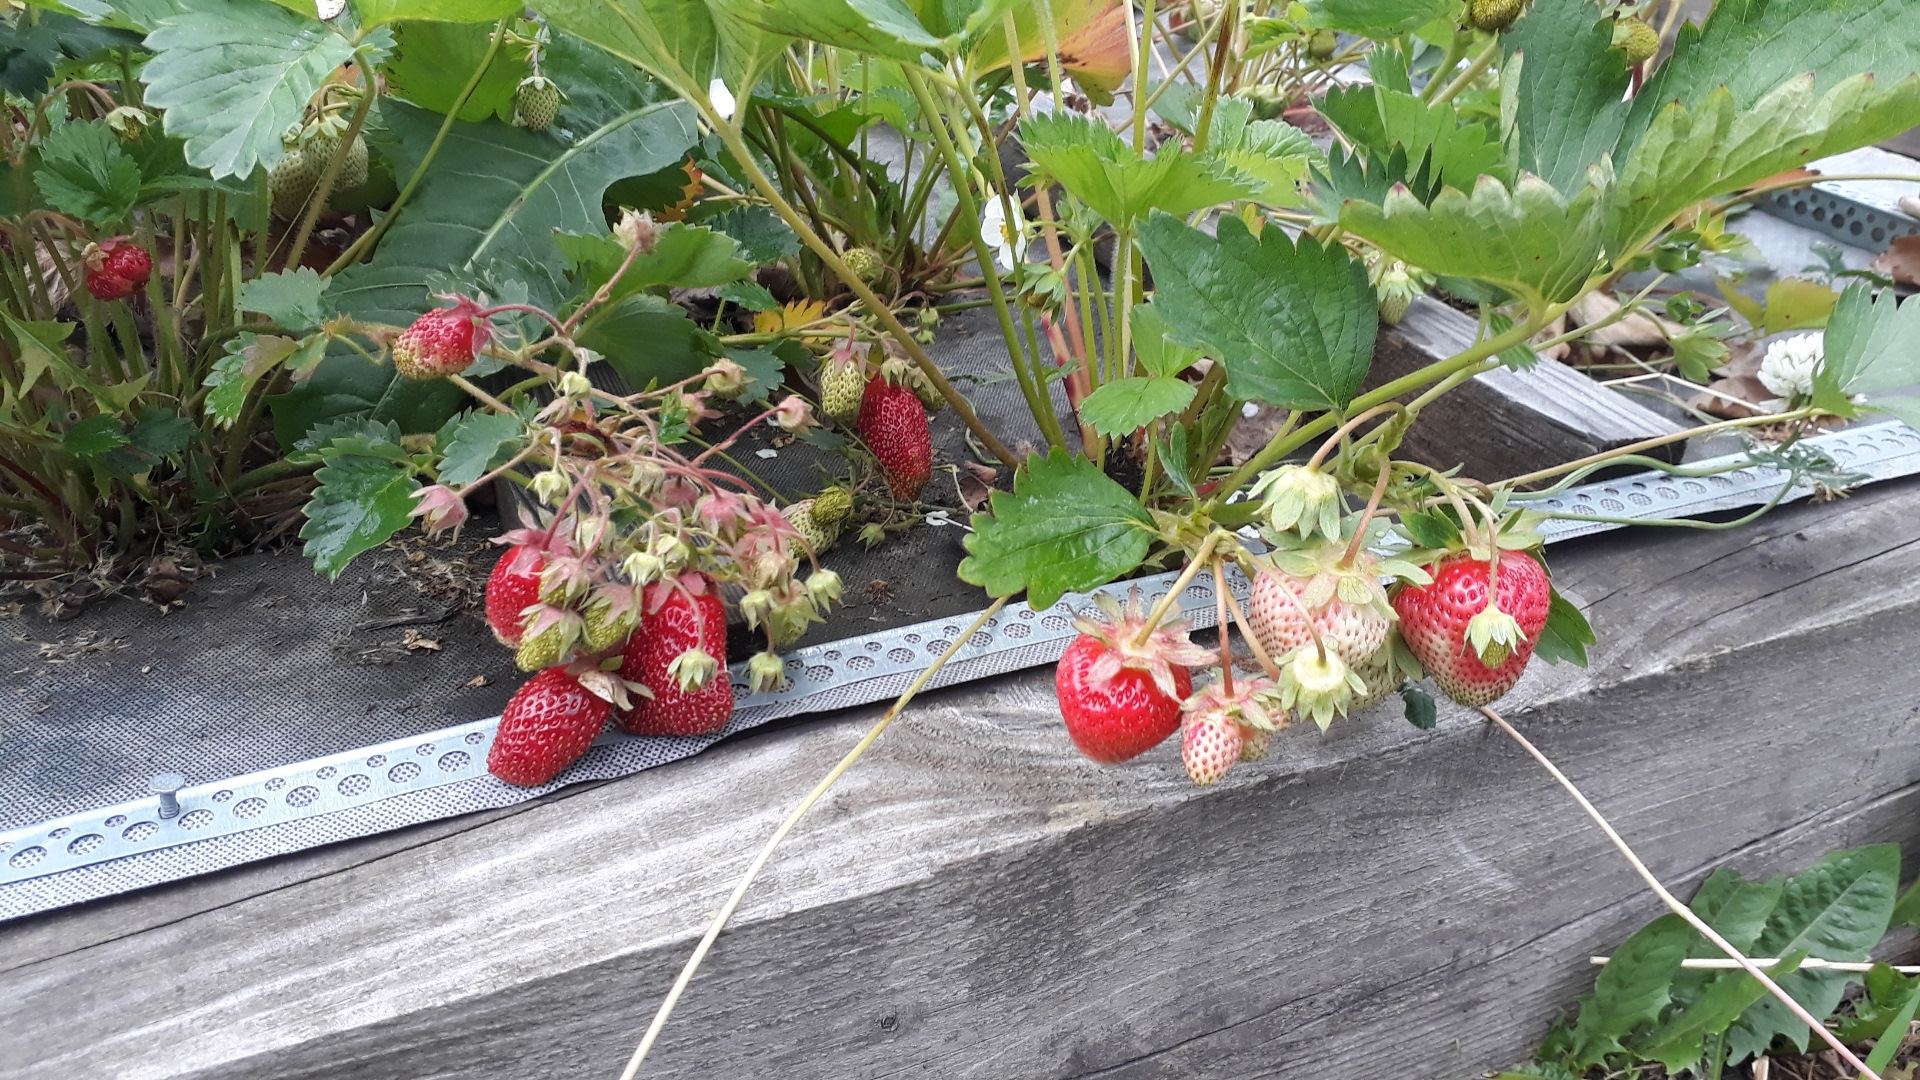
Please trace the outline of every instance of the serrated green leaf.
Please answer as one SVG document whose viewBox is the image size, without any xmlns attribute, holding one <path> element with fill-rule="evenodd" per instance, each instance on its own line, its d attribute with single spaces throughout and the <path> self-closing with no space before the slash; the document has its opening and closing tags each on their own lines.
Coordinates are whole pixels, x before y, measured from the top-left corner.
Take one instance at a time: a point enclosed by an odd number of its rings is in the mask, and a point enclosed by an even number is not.
<svg viewBox="0 0 1920 1080">
<path fill-rule="evenodd" d="M 1404 530 L 1417 547 L 1444 550 L 1458 543 L 1461 537 L 1460 529 L 1447 515 L 1437 512 L 1421 512 L 1401 515 L 1400 522 Z"/>
<path fill-rule="evenodd" d="M 0 89 L 31 99 L 37 98 L 49 88 L 57 63 L 63 60 L 81 60 L 110 47 L 138 47 L 139 37 L 124 30 L 88 24 L 67 14 L 43 10 L 34 18 L 21 17 L 11 23 L 0 23 Z"/>
<path fill-rule="evenodd" d="M 1675 101 L 1658 112 L 1621 167 L 1607 230 L 1607 250 L 1619 257 L 1634 251 L 1671 222 L 1677 214 L 1701 200 L 1727 194 L 1813 160 L 1889 138 L 1906 130 L 1920 111 L 1920 75 L 1878 82 L 1870 75 L 1856 75 L 1822 93 L 1811 75 L 1789 80 L 1745 110 L 1725 87 L 1711 92 L 1692 108 Z"/>
<path fill-rule="evenodd" d="M 1865 282 L 1856 282 L 1842 293 L 1828 321 L 1824 337 L 1824 362 L 1815 374 L 1813 404 L 1844 416 L 1856 416 L 1861 408 L 1885 412 L 1912 423 L 1920 414 L 1920 398 L 1884 393 L 1920 382 L 1920 302 L 1899 303 L 1893 289 L 1883 290 L 1877 297 Z M 1857 405 L 1853 399 L 1864 394 L 1864 405 Z"/>
<path fill-rule="evenodd" d="M 404 22 L 395 27 L 396 49 L 384 70 L 388 92 L 422 108 L 443 114 L 450 110 L 490 49 L 492 32 L 490 26 L 437 21 Z M 526 63 L 527 47 L 505 40 L 458 115 L 462 121 L 479 122 L 491 116 L 507 122 L 512 119 L 514 94 L 521 79 L 530 73 Z"/>
<path fill-rule="evenodd" d="M 714 216 L 702 219 L 700 223 L 732 237 L 738 245 L 740 255 L 758 264 L 770 263 L 797 254 L 799 250 L 799 239 L 791 228 L 768 208 L 759 206 L 736 206 Z"/>
<path fill-rule="evenodd" d="M 1528 342 L 1520 342 L 1498 353 L 1495 358 L 1508 368 L 1525 371 L 1539 363 L 1540 357 Z M 1496 337 L 1512 330 L 1515 324 L 1513 318 L 1505 312 L 1496 310 L 1486 313 L 1487 335 Z"/>
<path fill-rule="evenodd" d="M 1838 1026 L 1838 1033 L 1843 1041 L 1850 1043 L 1881 1039 L 1884 1034 L 1904 1030 L 1913 1017 L 1907 1013 L 1909 1002 L 1916 1000 L 1916 991 L 1920 991 L 1920 978 L 1903 975 L 1886 964 L 1876 963 L 1867 972 L 1864 981 L 1867 992 L 1864 998 L 1855 1000 L 1853 1016 L 1844 1018 Z M 1903 1014 L 1907 1014 L 1904 1020 L 1896 1020 Z M 1896 1044 L 1902 1040 L 1892 1039 Z"/>
<path fill-rule="evenodd" d="M 1305 205 L 1306 199 L 1299 187 L 1314 165 L 1324 159 L 1324 155 L 1304 131 L 1284 122 L 1260 120 L 1248 123 L 1237 139 L 1209 145 L 1207 157 L 1221 162 L 1252 183 L 1248 198 L 1271 206 L 1294 207 Z"/>
<path fill-rule="evenodd" d="M 1140 160 L 1105 123 L 1069 111 L 1032 116 L 1020 125 L 1019 140 L 1038 173 L 1052 179 L 1110 223 L 1137 221 L 1155 209 L 1183 215 L 1225 201 L 1251 195 L 1255 187 L 1214 160 L 1166 146 L 1151 160 Z"/>
<path fill-rule="evenodd" d="M 1172 328 L 1173 341 L 1200 349 L 1227 366 L 1226 392 L 1237 401 L 1256 400 L 1296 410 L 1340 410 L 1356 395 L 1371 363 L 1378 323 L 1376 298 L 1363 266 L 1336 243 L 1324 247 L 1309 238 L 1296 243 L 1275 227 L 1254 238 L 1236 216 L 1220 219 L 1217 237 L 1209 237 L 1169 214 L 1157 213 L 1140 227 L 1140 242 L 1153 271 L 1156 288 L 1153 305 Z"/>
<path fill-rule="evenodd" d="M 304 330 L 320 326 L 330 315 L 322 299 L 332 279 L 323 279 L 310 267 L 300 267 L 294 270 L 268 273 L 244 283 L 238 292 L 236 303 L 240 309 L 262 315 L 288 329 Z"/>
<path fill-rule="evenodd" d="M 62 437 L 62 447 L 66 452 L 85 457 L 102 455 L 129 444 L 123 422 L 118 417 L 109 415 L 95 415 L 76 422 L 66 430 Z"/>
<path fill-rule="evenodd" d="M 1597 977 L 1594 992 L 1581 998 L 1578 1021 L 1573 1030 L 1572 1063 L 1579 1068 L 1601 1063 L 1607 1055 L 1624 1052 L 1623 1041 L 1643 1026 L 1656 1023 L 1669 1001 L 1672 982 L 1680 970 L 1695 932 L 1681 916 L 1669 913 L 1653 920 L 1620 944 Z"/>
<path fill-rule="evenodd" d="M 1304 0 L 1310 26 L 1328 28 L 1376 38 L 1386 38 L 1421 27 L 1438 19 L 1449 18 L 1456 23 L 1461 22 L 1463 5 L 1457 0 Z"/>
<path fill-rule="evenodd" d="M 0 322 L 6 329 L 8 338 L 20 368 L 21 381 L 17 388 L 18 394 L 24 394 L 36 386 L 47 373 L 54 371 L 63 391 L 74 384 L 75 379 L 88 388 L 94 384 L 70 362 L 65 351 L 65 343 L 75 327 L 74 323 L 54 322 L 22 322 L 0 309 Z"/>
<path fill-rule="evenodd" d="M 244 331 L 225 342 L 225 352 L 215 363 L 202 384 L 210 389 L 203 406 L 219 427 L 229 427 L 236 421 L 250 392 L 262 377 L 296 355 L 307 342 L 279 335 L 263 335 Z"/>
<path fill-rule="evenodd" d="M 1161 464 L 1168 478 L 1179 491 L 1191 498 L 1198 496 L 1191 478 L 1189 463 L 1190 456 L 1186 426 L 1181 424 L 1167 425 L 1163 451 L 1160 457 Z"/>
<path fill-rule="evenodd" d="M 716 294 L 718 298 L 749 311 L 757 312 L 774 310 L 780 306 L 779 301 L 763 286 L 751 281 L 739 281 L 720 286 Z"/>
<path fill-rule="evenodd" d="M 250 175 L 258 164 L 272 165 L 282 156 L 281 134 L 297 120 L 320 83 L 354 54 L 353 44 L 326 25 L 269 4 L 229 2 L 213 10 L 197 11 L 162 20 L 145 42 L 155 55 L 142 71 L 146 104 L 164 111 L 164 131 L 186 140 L 187 162 L 218 177 Z"/>
<path fill-rule="evenodd" d="M 1900 860 L 1898 846 L 1889 844 L 1850 849 L 1830 854 L 1785 882 L 1781 898 L 1754 949 L 1759 956 L 1785 956 L 1795 953 L 1842 961 L 1862 961 L 1886 931 L 1896 898 Z M 1730 1061 L 1766 1051 L 1776 1036 L 1784 1036 L 1798 1049 L 1805 1049 L 1810 1029 L 1770 996 L 1754 1003 L 1729 1032 Z M 1851 977 L 1842 971 L 1801 971 L 1775 981 L 1815 1017 L 1826 1017 L 1837 1005 Z"/>
<path fill-rule="evenodd" d="M 1506 183 L 1512 179 L 1502 147 L 1482 124 L 1462 122 L 1451 103 L 1427 103 L 1409 93 L 1368 86 L 1332 89 L 1315 106 L 1352 144 L 1367 148 L 1377 157 L 1389 156 L 1396 148 L 1403 149 L 1410 167 L 1421 171 L 1428 186 L 1449 185 L 1466 191 L 1480 175 L 1491 175 Z"/>
<path fill-rule="evenodd" d="M 664 285 L 682 288 L 711 287 L 738 281 L 753 271 L 755 265 L 736 256 L 736 244 L 729 236 L 703 226 L 692 226 L 675 222 L 660 230 L 653 250 L 635 257 L 608 297 L 614 301 L 640 291 Z M 611 235 L 579 235 L 563 232 L 553 235 L 562 254 L 583 271 L 586 290 L 596 290 L 617 272 L 629 252 Z"/>
<path fill-rule="evenodd" d="M 942 39 L 928 30 L 901 0 L 706 0 L 716 13 L 771 34 L 813 41 L 827 46 L 916 64 L 923 53 L 940 50 Z"/>
<path fill-rule="evenodd" d="M 354 9 L 364 26 L 400 20 L 433 20 L 455 23 L 488 23 L 521 12 L 524 6 L 519 0 L 354 0 Z"/>
<path fill-rule="evenodd" d="M 1026 590 L 1028 604 L 1037 610 L 1052 606 L 1065 591 L 1084 592 L 1114 580 L 1139 566 L 1151 546 L 1152 519 L 1129 492 L 1085 458 L 1055 447 L 1047 457 L 1032 456 L 1025 470 L 1016 474 L 1014 492 L 995 491 L 991 497 L 991 514 L 976 514 L 971 521 L 975 531 L 964 540 L 968 554 L 958 568 L 959 577 L 999 598 Z"/>
<path fill-rule="evenodd" d="M 382 544 L 407 524 L 414 505 L 412 493 L 419 487 L 411 466 L 389 457 L 336 450 L 325 455 L 325 464 L 314 474 L 320 483 L 305 508 L 306 521 L 299 534 L 306 542 L 303 553 L 314 562 L 316 569 L 335 580 L 355 556 Z"/>
<path fill-rule="evenodd" d="M 1596 637 L 1584 614 L 1556 590 L 1552 590 L 1548 619 L 1536 645 L 1535 656 L 1549 663 L 1570 662 L 1584 668 L 1588 663 L 1586 646 L 1595 643 Z"/>
<path fill-rule="evenodd" d="M 1517 71 L 1509 100 L 1503 100 L 1503 109 L 1511 108 L 1519 168 L 1542 178 L 1564 194 L 1572 195 L 1585 183 L 1587 168 L 1614 150 L 1630 108 L 1625 96 L 1631 74 L 1620 53 L 1611 49 L 1613 21 L 1603 17 L 1591 0 L 1537 0 L 1502 38 L 1506 58 L 1503 70 Z"/>
<path fill-rule="evenodd" d="M 465 487 L 510 458 L 526 429 L 519 417 L 495 412 L 472 412 L 452 420 L 443 430 L 439 448 L 443 458 L 438 469 L 438 483 L 454 487 Z"/>
<path fill-rule="evenodd" d="M 1895 0 L 1731 0 L 1713 5 L 1703 26 L 1682 22 L 1672 53 L 1635 97 L 1624 143 L 1632 147 L 1670 101 L 1691 109 L 1724 86 L 1740 109 L 1752 107 L 1787 81 L 1810 74 L 1820 86 L 1836 86 L 1851 77 L 1871 71 L 1890 83 L 1920 70 L 1920 29 L 1908 5 Z"/>
<path fill-rule="evenodd" d="M 145 453 L 160 457 L 181 453 L 189 445 L 196 430 L 191 420 L 167 409 L 151 409 L 143 412 L 128 435 L 128 445 Z"/>
<path fill-rule="evenodd" d="M 757 28 L 710 8 L 710 4 L 676 0 L 544 0 L 539 9 L 552 25 L 656 75 L 676 69 L 689 73 L 701 86 L 717 71 L 737 87 L 740 73 L 761 50 L 777 50 L 782 43 L 767 37 Z"/>
<path fill-rule="evenodd" d="M 1083 400 L 1079 408 L 1079 417 L 1103 436 L 1114 437 L 1128 435 L 1154 420 L 1185 408 L 1195 395 L 1195 388 L 1185 381 L 1168 377 L 1133 377 L 1109 381 Z"/>
<path fill-rule="evenodd" d="M 717 339 L 687 318 L 685 310 L 649 293 L 631 296 L 594 314 L 580 330 L 578 343 L 603 355 L 606 363 L 634 389 L 672 383 L 694 375 L 724 353 Z"/>
<path fill-rule="evenodd" d="M 141 186 L 140 166 L 124 152 L 105 121 L 88 121 L 57 126 L 41 144 L 40 164 L 33 177 L 45 201 L 56 209 L 98 225 L 110 225 L 125 218 L 138 200 Z"/>
<path fill-rule="evenodd" d="M 1738 970 L 1716 972 L 1693 1003 L 1649 1033 L 1630 1041 L 1629 1046 L 1635 1057 L 1661 1063 L 1673 1075 L 1700 1067 L 1705 1051 L 1705 1038 L 1709 1035 L 1719 1035 L 1748 1008 L 1768 994 L 1767 989 L 1747 972 Z M 1781 957 L 1782 963 L 1768 970 L 1768 974 L 1777 980 L 1794 973 L 1807 954 L 1800 952 Z"/>
<path fill-rule="evenodd" d="M 1589 174 L 1589 184 L 1570 202 L 1539 177 L 1523 176 L 1511 191 L 1497 180 L 1484 176 L 1476 182 L 1471 197 L 1451 188 L 1443 189 L 1428 208 L 1401 186 L 1389 192 L 1382 207 L 1351 200 L 1341 207 L 1341 224 L 1406 262 L 1434 273 L 1487 281 L 1520 296 L 1534 308 L 1575 298 L 1598 268 L 1607 201 L 1605 174 L 1598 169 Z"/>
<path fill-rule="evenodd" d="M 777 393 L 783 386 L 787 361 L 771 349 L 727 349 L 726 355 L 745 369 L 749 381 L 742 396 L 745 401 L 764 404 L 769 402 L 772 394 Z"/>
<path fill-rule="evenodd" d="M 1130 317 L 1133 348 L 1139 365 L 1152 375 L 1166 377 L 1177 375 L 1202 359 L 1200 350 L 1176 344 L 1171 338 L 1173 328 L 1150 301 L 1133 305 Z"/>
</svg>

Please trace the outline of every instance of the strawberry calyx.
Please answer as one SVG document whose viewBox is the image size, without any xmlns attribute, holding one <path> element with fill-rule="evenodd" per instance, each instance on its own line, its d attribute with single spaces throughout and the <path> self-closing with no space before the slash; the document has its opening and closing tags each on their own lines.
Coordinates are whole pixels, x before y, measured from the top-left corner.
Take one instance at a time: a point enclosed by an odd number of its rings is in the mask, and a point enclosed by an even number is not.
<svg viewBox="0 0 1920 1080">
<path fill-rule="evenodd" d="M 1223 680 L 1212 682 L 1198 689 L 1182 703 L 1181 709 L 1188 717 L 1183 723 L 1196 722 L 1205 717 L 1217 716 L 1256 730 L 1271 732 L 1283 729 L 1291 724 L 1291 717 L 1281 702 L 1282 692 L 1279 686 L 1263 675 L 1235 678 L 1230 686 Z"/>
<path fill-rule="evenodd" d="M 1279 688 L 1282 705 L 1304 716 L 1310 716 L 1323 731 L 1328 729 L 1336 715 L 1343 716 L 1350 710 L 1357 695 L 1366 695 L 1367 684 L 1335 651 L 1301 648 L 1282 667 Z"/>
<path fill-rule="evenodd" d="M 1094 600 L 1106 621 L 1084 616 L 1075 619 L 1076 630 L 1102 643 L 1103 651 L 1090 670 L 1092 680 L 1108 682 L 1126 668 L 1147 672 L 1160 692 L 1170 698 L 1180 698 L 1173 667 L 1188 668 L 1210 664 L 1214 654 L 1188 639 L 1189 628 L 1184 619 L 1166 619 L 1147 633 L 1147 613 L 1138 588 L 1131 590 L 1125 605 L 1107 593 L 1096 593 Z"/>
<path fill-rule="evenodd" d="M 1297 532 L 1302 539 L 1310 538 L 1317 532 L 1335 541 L 1341 537 L 1341 513 L 1343 508 L 1338 479 L 1312 466 L 1288 464 L 1264 473 L 1249 490 L 1249 496 L 1261 499 L 1261 509 L 1273 531 L 1277 533 Z"/>
<path fill-rule="evenodd" d="M 1483 664 L 1489 668 L 1498 668 L 1518 648 L 1525 644 L 1525 634 L 1517 620 L 1499 608 L 1494 598 L 1490 596 L 1488 605 L 1468 622 L 1466 630 L 1468 641 Z"/>
</svg>

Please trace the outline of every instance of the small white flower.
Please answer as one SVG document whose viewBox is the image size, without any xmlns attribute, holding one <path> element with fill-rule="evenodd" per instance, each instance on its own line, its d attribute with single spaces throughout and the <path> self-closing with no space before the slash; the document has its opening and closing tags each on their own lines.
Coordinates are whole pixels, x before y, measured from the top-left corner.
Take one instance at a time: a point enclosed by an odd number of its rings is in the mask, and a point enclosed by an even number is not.
<svg viewBox="0 0 1920 1080">
<path fill-rule="evenodd" d="M 1813 391 L 1815 375 L 1822 365 L 1824 357 L 1823 335 L 1805 334 L 1773 342 L 1768 346 L 1758 372 L 1758 378 L 1768 390 L 1789 402 L 1810 397 Z"/>
<path fill-rule="evenodd" d="M 737 102 L 722 78 L 714 77 L 708 88 L 708 96 L 715 110 L 722 119 L 731 120 L 737 108 Z"/>
<path fill-rule="evenodd" d="M 987 242 L 994 245 L 996 255 L 995 261 L 1003 271 L 1012 271 L 1024 258 L 1026 245 L 1026 224 L 1016 205 L 1013 220 L 1009 221 L 1005 211 L 1006 202 L 996 195 L 990 195 L 981 220 L 981 232 Z"/>
</svg>

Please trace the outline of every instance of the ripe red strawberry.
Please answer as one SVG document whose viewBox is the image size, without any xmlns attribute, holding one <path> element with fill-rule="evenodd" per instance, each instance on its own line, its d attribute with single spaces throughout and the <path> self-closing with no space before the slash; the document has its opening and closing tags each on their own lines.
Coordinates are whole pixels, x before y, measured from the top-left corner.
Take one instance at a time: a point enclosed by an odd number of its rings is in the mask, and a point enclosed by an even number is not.
<svg viewBox="0 0 1920 1080">
<path fill-rule="evenodd" d="M 1551 589 L 1540 563 L 1523 552 L 1501 551 L 1498 574 L 1498 611 L 1518 624 L 1519 639 L 1508 646 L 1497 646 L 1490 654 L 1500 662 L 1489 667 L 1469 639 L 1469 624 L 1488 611 L 1488 560 L 1461 551 L 1446 556 L 1427 568 L 1434 580 L 1430 586 L 1404 585 L 1393 597 L 1403 639 L 1440 689 L 1457 702 L 1471 706 L 1485 705 L 1504 695 L 1519 679 L 1538 642 L 1548 616 Z"/>
<path fill-rule="evenodd" d="M 89 293 L 97 299 L 104 301 L 123 300 L 134 292 L 134 287 L 131 281 L 123 277 L 101 270 L 89 269 L 86 275 L 85 284 Z"/>
<path fill-rule="evenodd" d="M 126 279 L 136 288 L 145 286 L 151 274 L 152 260 L 148 252 L 137 245 L 129 242 L 110 240 L 101 245 L 103 256 L 102 268 L 106 273 Z"/>
<path fill-rule="evenodd" d="M 604 727 L 610 703 L 584 689 L 580 682 L 563 668 L 555 667 L 539 672 L 516 692 L 503 712 L 494 743 L 488 754 L 488 771 L 511 785 L 534 786 L 546 783 L 568 765 L 583 755 Z"/>
<path fill-rule="evenodd" d="M 524 628 L 523 614 L 527 608 L 539 602 L 542 571 L 546 564 L 546 553 L 530 546 L 518 545 L 508 549 L 501 557 L 490 574 L 485 593 L 487 622 L 500 644 L 516 648 L 521 642 Z"/>
<path fill-rule="evenodd" d="M 404 378 L 421 381 L 453 375 L 466 370 L 490 339 L 490 329 L 478 305 L 463 296 L 452 307 L 435 309 L 420 316 L 394 340 L 391 353 L 396 371 Z"/>
<path fill-rule="evenodd" d="M 1209 662 L 1210 653 L 1188 641 L 1184 623 L 1164 622 L 1143 642 L 1135 644 L 1146 618 L 1136 592 L 1125 609 L 1104 593 L 1095 598 L 1111 621 L 1078 620 L 1081 635 L 1072 643 L 1056 668 L 1056 691 L 1069 736 L 1080 751 L 1095 762 L 1117 765 L 1159 744 L 1179 727 L 1181 703 L 1193 690 L 1189 666 Z"/>
<path fill-rule="evenodd" d="M 689 572 L 671 580 L 648 585 L 643 596 L 641 623 L 626 645 L 620 677 L 646 686 L 653 696 L 636 695 L 631 709 L 616 713 L 615 719 L 629 733 L 645 735 L 699 735 L 724 728 L 734 708 L 733 691 L 726 668 L 726 616 L 715 585 L 703 574 Z M 717 664 L 703 685 L 688 689 L 682 685 L 686 667 L 676 669 L 675 661 L 694 649 L 703 652 Z"/>
<path fill-rule="evenodd" d="M 883 376 L 876 376 L 867 383 L 861 402 L 858 424 L 859 433 L 879 462 L 889 488 L 896 497 L 906 501 L 916 499 L 930 478 L 932 448 L 929 422 L 925 408 L 910 386 L 889 381 Z"/>
</svg>

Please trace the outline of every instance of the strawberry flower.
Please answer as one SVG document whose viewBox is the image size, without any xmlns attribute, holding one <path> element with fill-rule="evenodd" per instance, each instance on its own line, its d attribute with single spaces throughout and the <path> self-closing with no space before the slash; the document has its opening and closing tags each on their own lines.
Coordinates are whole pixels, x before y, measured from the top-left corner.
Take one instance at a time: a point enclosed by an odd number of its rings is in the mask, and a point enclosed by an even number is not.
<svg viewBox="0 0 1920 1080">
<path fill-rule="evenodd" d="M 1011 272 L 1024 261 L 1027 225 L 1016 204 L 1012 218 L 1008 217 L 1006 206 L 1009 201 L 996 196 L 990 196 L 981 218 L 981 234 L 994 248 L 996 262 L 1003 271 Z"/>
<path fill-rule="evenodd" d="M 429 533 L 436 533 L 463 525 L 468 517 L 466 505 L 460 495 L 444 485 L 436 484 L 419 488 L 412 494 L 417 503 L 408 516 L 422 519 L 422 523 Z"/>
<path fill-rule="evenodd" d="M 790 432 L 803 429 L 812 424 L 811 407 L 808 402 L 796 395 L 788 395 L 774 410 L 774 418 L 781 428 Z"/>
</svg>

